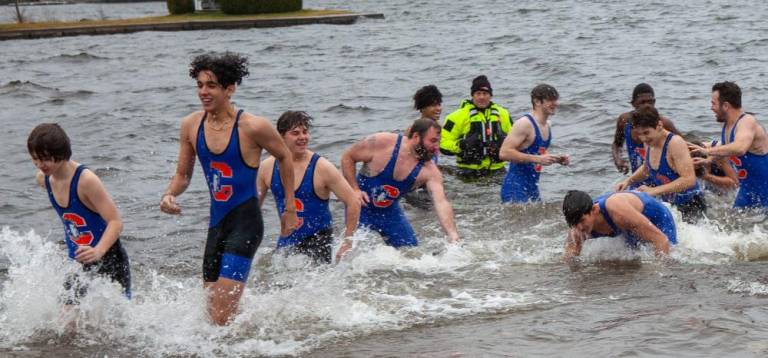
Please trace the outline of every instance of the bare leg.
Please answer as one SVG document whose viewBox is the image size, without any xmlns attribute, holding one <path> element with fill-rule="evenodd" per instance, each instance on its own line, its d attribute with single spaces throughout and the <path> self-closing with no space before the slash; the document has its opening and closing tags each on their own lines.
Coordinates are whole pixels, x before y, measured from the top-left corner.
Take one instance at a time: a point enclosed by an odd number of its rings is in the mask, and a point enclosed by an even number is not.
<svg viewBox="0 0 768 358">
<path fill-rule="evenodd" d="M 227 325 L 237 312 L 240 298 L 244 287 L 244 283 L 237 281 L 224 278 L 220 278 L 215 282 L 205 282 L 203 287 L 207 290 L 208 314 L 212 323 L 221 326 Z"/>
</svg>

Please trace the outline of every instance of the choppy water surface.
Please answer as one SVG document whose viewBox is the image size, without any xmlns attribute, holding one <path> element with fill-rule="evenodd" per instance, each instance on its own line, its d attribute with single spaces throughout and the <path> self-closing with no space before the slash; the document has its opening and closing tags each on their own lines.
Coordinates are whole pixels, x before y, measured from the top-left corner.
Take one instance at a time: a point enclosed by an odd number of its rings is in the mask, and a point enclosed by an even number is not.
<svg viewBox="0 0 768 358">
<path fill-rule="evenodd" d="M 574 271 L 559 262 L 565 226 L 558 209 L 564 192 L 575 187 L 599 194 L 621 179 L 609 159 L 615 116 L 626 110 L 633 85 L 646 80 L 656 88 L 657 107 L 684 131 L 710 137 L 720 133 L 709 109 L 709 89 L 714 82 L 729 79 L 742 85 L 745 109 L 766 116 L 767 4 L 756 0 L 737 5 L 721 1 L 656 1 L 631 4 L 609 1 L 424 2 L 392 1 L 307 1 L 305 7 L 383 12 L 386 20 L 365 20 L 353 26 L 316 25 L 286 28 L 221 31 L 162 32 L 1 42 L 0 95 L 3 151 L 0 180 L 0 355 L 236 356 L 279 355 L 346 356 L 672 356 L 755 356 L 768 354 L 766 323 L 768 228 L 763 215 L 729 213 L 729 198 L 712 198 L 711 221 L 696 225 L 679 224 L 679 242 L 669 262 L 659 262 L 648 252 L 632 253 L 608 240 L 595 240 L 585 247 L 585 264 Z M 545 203 L 522 209 L 500 205 L 498 184 L 464 184 L 448 174 L 445 187 L 455 209 L 463 246 L 447 248 L 433 213 L 405 206 L 423 245 L 399 252 L 383 245 L 377 236 L 359 232 L 357 248 L 350 260 L 337 266 L 312 267 L 302 259 L 272 256 L 278 226 L 271 197 L 265 206 L 266 238 L 258 252 L 240 314 L 229 328 L 210 327 L 204 320 L 200 272 L 209 201 L 199 168 L 187 192 L 179 198 L 185 212 L 180 218 L 160 214 L 157 204 L 175 167 L 180 118 L 199 107 L 186 65 L 193 56 L 211 50 L 250 54 L 252 74 L 236 92 L 236 105 L 274 120 L 286 109 L 304 109 L 317 118 L 311 146 L 337 164 L 343 149 L 369 132 L 402 129 L 416 116 L 409 98 L 418 87 L 433 82 L 444 92 L 444 113 L 451 112 L 468 93 L 471 79 L 479 73 L 489 75 L 497 101 L 518 115 L 529 109 L 529 89 L 543 81 L 558 87 L 562 105 L 553 120 L 554 150 L 573 155 L 571 168 L 547 167 L 540 183 Z M 56 300 L 65 272 L 78 268 L 64 259 L 60 226 L 44 192 L 34 185 L 34 171 L 24 144 L 31 127 L 45 121 L 59 121 L 72 137 L 74 158 L 96 170 L 117 202 L 125 219 L 124 242 L 132 261 L 134 300 L 125 302 L 107 282 L 96 282 L 76 318 L 79 333 L 68 336 L 59 322 L 60 307 Z M 119 6 L 121 14 L 163 14 L 162 2 Z M 76 5 L 97 14 L 101 5 Z M 65 5 L 48 10 L 68 16 Z M 339 219 L 343 208 L 333 207 Z"/>
</svg>

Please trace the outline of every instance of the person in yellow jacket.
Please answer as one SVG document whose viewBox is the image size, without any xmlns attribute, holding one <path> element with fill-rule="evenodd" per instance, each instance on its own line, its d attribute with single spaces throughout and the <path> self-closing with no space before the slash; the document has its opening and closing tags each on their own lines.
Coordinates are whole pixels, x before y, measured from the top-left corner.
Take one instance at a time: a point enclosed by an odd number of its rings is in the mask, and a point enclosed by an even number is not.
<svg viewBox="0 0 768 358">
<path fill-rule="evenodd" d="M 503 174 L 505 162 L 501 161 L 498 156 L 500 147 L 512 126 L 509 113 L 505 108 L 491 101 L 492 95 L 491 85 L 486 76 L 480 75 L 473 80 L 471 88 L 471 99 L 466 99 L 461 102 L 460 108 L 447 116 L 441 132 L 440 151 L 446 155 L 457 155 L 458 175 L 465 178 L 475 178 L 489 176 L 498 173 Z"/>
</svg>

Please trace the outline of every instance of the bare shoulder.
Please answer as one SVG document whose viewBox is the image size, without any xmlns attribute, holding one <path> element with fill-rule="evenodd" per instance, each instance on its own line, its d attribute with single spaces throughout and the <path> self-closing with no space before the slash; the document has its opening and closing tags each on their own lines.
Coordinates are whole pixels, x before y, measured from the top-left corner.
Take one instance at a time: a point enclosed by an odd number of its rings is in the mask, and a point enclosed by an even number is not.
<svg viewBox="0 0 768 358">
<path fill-rule="evenodd" d="M 425 180 L 438 180 L 442 181 L 442 174 L 436 164 L 431 160 L 429 160 L 422 165 L 422 168 L 419 174 Z"/>
<path fill-rule="evenodd" d="M 372 134 L 363 139 L 362 142 L 368 147 L 374 149 L 378 149 L 387 148 L 394 145 L 397 139 L 398 134 L 393 133 L 382 132 L 378 133 Z"/>
<path fill-rule="evenodd" d="M 247 112 L 243 112 L 240 118 L 239 123 L 239 128 L 243 130 L 249 131 L 258 130 L 264 128 L 264 126 L 271 126 L 270 122 L 265 117 L 257 116 Z"/>
<path fill-rule="evenodd" d="M 617 119 L 617 125 L 622 126 L 622 127 L 628 123 L 630 119 L 630 112 L 626 112 L 621 114 L 620 114 Z"/>
<path fill-rule="evenodd" d="M 260 170 L 260 174 L 262 172 L 266 172 L 271 173 L 275 164 L 275 158 L 271 156 L 261 162 L 259 170 Z"/>
<path fill-rule="evenodd" d="M 35 176 L 36 182 L 40 187 L 41 187 L 45 188 L 45 176 L 42 171 L 38 170 L 37 171 Z"/>
<path fill-rule="evenodd" d="M 78 191 L 86 193 L 95 193 L 102 190 L 106 190 L 102 182 L 98 176 L 94 172 L 87 168 L 82 171 L 80 177 L 78 187 Z"/>
<path fill-rule="evenodd" d="M 317 161 L 316 165 L 319 170 L 325 171 L 338 170 L 338 168 L 332 163 L 329 160 L 322 156 L 320 156 Z"/>
<path fill-rule="evenodd" d="M 202 119 L 203 115 L 204 115 L 204 111 L 196 111 L 191 113 L 182 119 L 181 126 L 182 128 L 197 127 Z"/>
</svg>

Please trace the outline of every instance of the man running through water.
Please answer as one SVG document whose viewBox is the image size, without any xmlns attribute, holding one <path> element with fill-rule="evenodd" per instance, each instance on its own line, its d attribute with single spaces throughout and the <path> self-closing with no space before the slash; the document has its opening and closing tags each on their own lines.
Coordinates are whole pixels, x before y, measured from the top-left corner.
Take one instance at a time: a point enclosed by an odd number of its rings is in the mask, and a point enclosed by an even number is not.
<svg viewBox="0 0 768 358">
<path fill-rule="evenodd" d="M 312 119 L 307 113 L 298 111 L 287 111 L 281 115 L 277 122 L 276 127 L 292 154 L 295 184 L 290 188 L 294 188 L 295 202 L 299 219 L 299 227 L 289 235 L 279 237 L 277 244 L 278 249 L 287 248 L 289 253 L 305 254 L 316 262 L 331 263 L 333 236 L 333 222 L 329 205 L 330 193 L 334 194 L 345 204 L 346 222 L 345 239 L 336 256 L 338 261 L 353 244 L 351 238 L 359 224 L 360 204 L 354 192 L 336 167 L 326 159 L 308 149 L 310 138 L 310 127 Z M 258 198 L 261 207 L 268 189 L 272 191 L 279 214 L 283 214 L 285 210 L 284 204 L 285 188 L 280 180 L 280 169 L 275 164 L 275 157 L 270 157 L 262 162 L 257 181 Z"/>
<path fill-rule="evenodd" d="M 617 191 L 625 190 L 638 183 L 646 183 L 639 186 L 637 190 L 657 197 L 677 207 L 686 222 L 692 223 L 703 217 L 706 213 L 707 205 L 696 178 L 693 162 L 686 143 L 683 138 L 668 131 L 662 127 L 659 115 L 655 108 L 648 106 L 644 106 L 632 112 L 631 117 L 631 123 L 640 140 L 644 143 L 645 153 L 644 164 L 639 168 L 628 178 L 617 185 Z"/>
<path fill-rule="evenodd" d="M 399 205 L 399 199 L 406 193 L 425 183 L 432 197 L 434 207 L 440 223 L 448 238 L 449 243 L 457 242 L 459 237 L 454 221 L 453 209 L 444 192 L 442 174 L 431 159 L 438 150 L 440 141 L 440 125 L 433 120 L 421 118 L 412 123 L 406 137 L 393 133 L 380 133 L 374 134 L 351 146 L 342 154 L 342 174 L 356 193 L 362 205 L 360 220 L 360 225 L 380 233 L 387 244 L 395 247 L 419 245 L 416 235 Z M 360 162 L 364 163 L 360 173 L 356 174 L 356 165 Z"/>
<path fill-rule="evenodd" d="M 505 203 L 521 203 L 541 201 L 538 184 L 540 175 L 543 167 L 556 163 L 567 166 L 570 162 L 569 156 L 548 154 L 547 150 L 550 145 L 552 137 L 548 119 L 555 114 L 558 103 L 559 95 L 556 89 L 550 85 L 542 84 L 535 87 L 531 92 L 532 111 L 516 121 L 509 135 L 503 142 L 499 156 L 503 160 L 510 161 L 509 168 L 501 187 L 501 200 Z"/>
<path fill-rule="evenodd" d="M 692 152 L 706 156 L 727 157 L 736 168 L 739 181 L 739 189 L 733 206 L 739 209 L 758 208 L 764 210 L 768 207 L 768 155 L 768 136 L 765 130 L 758 122 L 753 115 L 746 113 L 742 110 L 741 91 L 737 84 L 727 81 L 718 83 L 712 87 L 711 102 L 711 108 L 718 123 L 723 123 L 720 145 L 712 147 L 702 147 L 694 145 L 690 145 Z"/>
<path fill-rule="evenodd" d="M 255 185 L 262 149 L 266 149 L 278 162 L 284 187 L 294 186 L 294 173 L 291 154 L 281 137 L 266 119 L 236 109 L 229 100 L 248 73 L 247 58 L 231 53 L 198 55 L 190 65 L 189 75 L 197 81 L 197 93 L 203 108 L 185 117 L 181 124 L 179 157 L 176 172 L 162 197 L 160 207 L 163 212 L 170 214 L 181 214 L 181 209 L 175 198 L 185 191 L 189 185 L 197 155 L 205 175 L 211 196 L 210 219 L 203 264 L 204 286 L 208 292 L 208 313 L 212 322 L 218 325 L 226 325 L 237 311 L 239 301 L 256 251 L 262 240 L 263 226 Z M 281 218 L 281 235 L 288 235 L 297 223 L 293 191 L 285 193 L 285 212 Z"/>
<path fill-rule="evenodd" d="M 601 196 L 593 200 L 585 191 L 571 190 L 566 195 L 563 201 L 563 213 L 569 228 L 565 245 L 563 260 L 569 262 L 575 257 L 581 254 L 583 244 L 586 239 L 606 236 L 611 237 L 623 235 L 626 243 L 631 247 L 636 247 L 640 241 L 653 244 L 656 255 L 660 256 L 669 255 L 670 244 L 676 244 L 676 226 L 672 215 L 665 205 L 647 194 L 635 191 L 614 193 Z"/>
<path fill-rule="evenodd" d="M 643 144 L 634 132 L 630 119 L 631 112 L 627 112 L 620 115 L 616 123 L 616 127 L 612 149 L 612 155 L 615 166 L 622 174 L 634 173 L 643 163 L 645 157 L 644 146 Z M 633 90 L 631 104 L 636 110 L 642 106 L 649 106 L 654 107 L 656 101 L 654 91 L 652 87 L 645 83 L 639 83 Z M 668 118 L 661 116 L 662 126 L 670 132 L 679 135 L 680 134 L 673 124 Z M 625 142 L 629 163 L 629 167 L 626 161 L 621 158 L 621 149 Z"/>
</svg>

